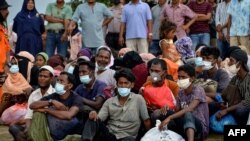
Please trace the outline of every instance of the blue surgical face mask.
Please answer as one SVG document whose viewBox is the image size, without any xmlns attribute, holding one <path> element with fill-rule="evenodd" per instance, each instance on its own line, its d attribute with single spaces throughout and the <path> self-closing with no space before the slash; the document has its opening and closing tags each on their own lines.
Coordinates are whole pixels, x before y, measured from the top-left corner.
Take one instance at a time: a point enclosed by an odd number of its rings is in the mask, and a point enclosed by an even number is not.
<svg viewBox="0 0 250 141">
<path fill-rule="evenodd" d="M 73 74 L 74 70 L 74 67 L 71 65 L 70 65 L 67 71 L 68 73 Z"/>
<path fill-rule="evenodd" d="M 63 84 L 57 83 L 55 85 L 55 90 L 57 94 L 62 95 L 67 91 L 63 88 L 65 87 Z"/>
<path fill-rule="evenodd" d="M 90 80 L 91 82 L 91 77 L 90 79 L 89 75 L 82 75 L 84 76 L 80 76 L 80 79 L 81 83 L 85 84 L 89 84 Z"/>
<path fill-rule="evenodd" d="M 12 65 L 9 70 L 10 70 L 10 72 L 14 74 L 15 73 L 19 72 L 19 68 L 18 65 Z"/>
<path fill-rule="evenodd" d="M 117 90 L 118 88 L 118 94 L 123 97 L 125 97 L 129 95 L 131 90 L 130 88 L 122 88 L 118 87 Z"/>
</svg>

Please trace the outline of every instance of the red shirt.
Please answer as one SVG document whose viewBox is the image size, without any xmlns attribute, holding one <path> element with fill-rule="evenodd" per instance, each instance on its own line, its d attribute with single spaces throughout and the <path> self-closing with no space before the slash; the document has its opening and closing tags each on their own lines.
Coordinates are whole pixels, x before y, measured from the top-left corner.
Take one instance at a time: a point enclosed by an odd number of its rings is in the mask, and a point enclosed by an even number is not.
<svg viewBox="0 0 250 141">
<path fill-rule="evenodd" d="M 201 4 L 199 4 L 195 1 L 191 1 L 189 5 L 187 6 L 189 6 L 191 10 L 197 14 L 205 14 L 205 15 L 209 13 L 212 13 L 212 6 L 207 2 L 205 2 Z M 210 32 L 209 27 L 208 21 L 210 21 L 208 20 L 206 21 L 197 21 L 192 24 L 190 28 L 190 34 L 207 33 L 209 33 Z"/>
</svg>

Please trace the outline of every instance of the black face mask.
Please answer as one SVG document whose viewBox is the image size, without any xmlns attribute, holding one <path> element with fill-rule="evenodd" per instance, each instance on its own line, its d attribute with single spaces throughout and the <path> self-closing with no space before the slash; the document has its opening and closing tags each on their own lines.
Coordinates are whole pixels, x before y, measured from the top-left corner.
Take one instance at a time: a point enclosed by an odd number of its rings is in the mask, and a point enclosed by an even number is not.
<svg viewBox="0 0 250 141">
<path fill-rule="evenodd" d="M 120 4 L 120 0 L 113 0 L 114 5 L 116 5 Z"/>
</svg>

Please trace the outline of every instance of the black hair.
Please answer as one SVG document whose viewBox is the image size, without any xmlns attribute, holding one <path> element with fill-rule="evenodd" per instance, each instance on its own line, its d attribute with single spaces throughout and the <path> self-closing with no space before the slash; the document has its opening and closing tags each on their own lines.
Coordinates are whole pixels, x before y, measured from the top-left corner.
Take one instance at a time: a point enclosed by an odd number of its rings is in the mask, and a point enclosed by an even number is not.
<svg viewBox="0 0 250 141">
<path fill-rule="evenodd" d="M 48 71 L 50 73 L 50 77 L 53 77 L 53 74 L 48 70 L 44 68 L 40 68 L 42 69 L 39 69 L 39 73 L 43 71 Z"/>
<path fill-rule="evenodd" d="M 155 58 L 151 60 L 147 63 L 148 69 L 149 70 L 151 68 L 152 64 L 157 65 L 159 64 L 163 70 L 167 70 L 167 65 L 165 61 L 161 59 L 157 58 Z"/>
<path fill-rule="evenodd" d="M 176 30 L 177 27 L 175 23 L 172 22 L 167 19 L 163 19 L 165 20 L 162 20 L 159 30 L 160 31 L 159 35 L 160 33 L 160 39 L 164 39 L 165 37 L 165 32 L 168 33 L 172 30 Z"/>
<path fill-rule="evenodd" d="M 178 68 L 178 72 L 183 71 L 187 73 L 190 77 L 195 77 L 195 68 L 192 66 L 188 64 L 184 64 L 186 65 L 183 65 Z"/>
<path fill-rule="evenodd" d="M 75 79 L 74 75 L 64 71 L 59 74 L 61 75 L 67 75 L 68 82 L 72 84 L 73 85 L 72 89 L 76 88 L 75 87 L 76 82 Z"/>
<path fill-rule="evenodd" d="M 201 56 L 209 56 L 211 55 L 215 58 L 213 59 L 218 59 L 220 55 L 220 52 L 218 48 L 212 47 L 205 47 L 201 49 Z"/>
<path fill-rule="evenodd" d="M 205 44 L 201 43 L 202 44 L 197 44 L 195 48 L 195 50 L 196 52 L 199 48 L 204 47 L 209 47 Z"/>
<path fill-rule="evenodd" d="M 124 66 L 130 69 L 134 68 L 135 66 L 140 64 L 144 63 L 144 62 L 141 57 L 138 53 L 139 52 L 134 51 L 130 51 L 126 53 L 123 58 Z"/>
<path fill-rule="evenodd" d="M 94 63 L 91 61 L 80 61 L 78 67 L 79 65 L 79 69 L 81 65 L 85 65 L 88 66 L 89 69 L 93 71 L 95 70 L 95 63 Z"/>
<path fill-rule="evenodd" d="M 127 80 L 131 82 L 135 82 L 136 79 L 134 75 L 130 69 L 125 68 L 123 69 L 122 69 L 116 72 L 114 76 L 115 80 L 118 82 L 119 78 L 123 77 L 127 79 Z"/>
</svg>

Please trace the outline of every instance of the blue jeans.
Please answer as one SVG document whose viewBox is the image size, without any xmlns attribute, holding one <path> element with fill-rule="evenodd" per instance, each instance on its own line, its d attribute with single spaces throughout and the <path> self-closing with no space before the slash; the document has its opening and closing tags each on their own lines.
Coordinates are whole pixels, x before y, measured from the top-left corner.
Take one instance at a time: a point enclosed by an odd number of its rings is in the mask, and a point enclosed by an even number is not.
<svg viewBox="0 0 250 141">
<path fill-rule="evenodd" d="M 226 41 L 224 41 L 217 39 L 217 46 L 220 51 L 220 55 L 222 59 L 224 58 L 227 52 L 230 47 L 230 44 Z"/>
<path fill-rule="evenodd" d="M 159 40 L 152 40 L 151 44 L 149 48 L 149 52 L 156 56 L 160 55 L 161 53 L 161 49 L 159 45 Z"/>
<path fill-rule="evenodd" d="M 196 46 L 200 44 L 204 44 L 208 46 L 210 46 L 210 34 L 208 33 L 200 33 L 198 34 L 190 34 L 190 37 L 192 41 L 192 50 L 195 50 Z"/>
<path fill-rule="evenodd" d="M 46 52 L 48 55 L 50 57 L 54 55 L 56 47 L 57 47 L 57 53 L 63 56 L 64 57 L 66 57 L 68 45 L 68 41 L 63 41 L 62 43 L 61 38 L 61 37 L 63 33 L 59 33 L 49 32 L 47 33 L 46 44 Z"/>
</svg>

